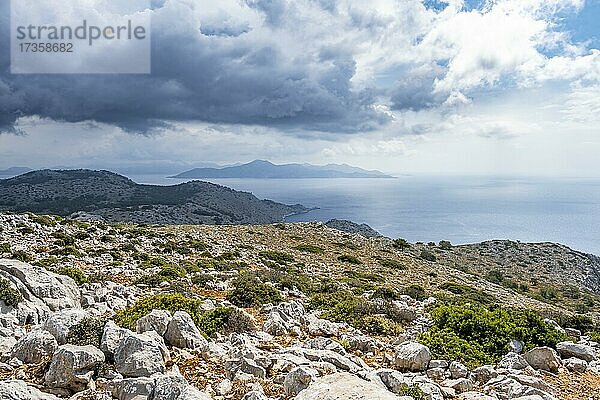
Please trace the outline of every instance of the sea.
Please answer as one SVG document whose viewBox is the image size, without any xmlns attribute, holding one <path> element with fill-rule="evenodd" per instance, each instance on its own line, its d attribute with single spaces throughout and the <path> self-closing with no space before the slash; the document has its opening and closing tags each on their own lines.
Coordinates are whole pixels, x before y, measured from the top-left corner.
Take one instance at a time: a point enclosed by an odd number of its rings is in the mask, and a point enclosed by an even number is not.
<svg viewBox="0 0 600 400">
<path fill-rule="evenodd" d="M 455 244 L 472 243 L 495 239 L 507 239 L 528 242 L 558 242 L 583 252 L 600 255 L 600 178 L 550 178 L 402 176 L 394 179 L 369 178 L 361 179 L 210 179 L 209 181 L 235 189 L 252 193 L 259 198 L 290 204 L 302 204 L 315 209 L 307 213 L 288 217 L 288 222 L 325 221 L 336 218 L 367 224 L 384 235 L 393 238 L 403 238 L 412 242 L 438 242 L 446 239 Z M 129 175 L 135 182 L 148 184 L 171 185 L 187 181 L 156 175 Z"/>
</svg>

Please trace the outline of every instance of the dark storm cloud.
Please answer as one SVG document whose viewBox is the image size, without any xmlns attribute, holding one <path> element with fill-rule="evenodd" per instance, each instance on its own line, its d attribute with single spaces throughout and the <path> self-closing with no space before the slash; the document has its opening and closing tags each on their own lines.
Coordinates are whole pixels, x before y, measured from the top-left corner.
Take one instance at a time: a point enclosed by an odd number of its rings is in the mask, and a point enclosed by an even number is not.
<svg viewBox="0 0 600 400">
<path fill-rule="evenodd" d="M 284 54 L 285 47 L 266 34 L 252 35 L 250 26 L 229 21 L 221 25 L 201 24 L 190 16 L 193 12 L 185 2 L 165 2 L 154 0 L 152 67 L 152 75 L 10 75 L 9 70 L 9 2 L 3 0 L 0 10 L 0 25 L 3 30 L 0 41 L 0 131 L 11 131 L 18 117 L 38 116 L 59 121 L 77 122 L 90 120 L 119 126 L 129 131 L 144 133 L 169 126 L 166 121 L 202 121 L 218 123 L 259 124 L 279 127 L 284 130 L 297 128 L 327 131 L 352 132 L 373 129 L 386 121 L 386 117 L 373 111 L 375 97 L 369 89 L 351 90 L 350 83 L 356 67 L 353 59 L 346 54 L 336 54 L 325 62 L 319 60 L 318 44 L 314 56 L 301 54 Z M 252 7 L 260 9 L 267 24 L 280 24 L 285 7 L 281 1 L 251 1 Z"/>
</svg>

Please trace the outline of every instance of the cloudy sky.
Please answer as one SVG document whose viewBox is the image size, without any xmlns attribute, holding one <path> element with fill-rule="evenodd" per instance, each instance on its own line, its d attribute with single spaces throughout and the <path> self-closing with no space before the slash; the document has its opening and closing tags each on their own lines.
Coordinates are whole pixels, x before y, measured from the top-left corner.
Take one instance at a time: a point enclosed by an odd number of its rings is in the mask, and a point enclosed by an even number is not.
<svg viewBox="0 0 600 400">
<path fill-rule="evenodd" d="M 12 166 L 48 167 L 57 166 L 119 169 L 148 166 L 177 168 L 212 163 L 237 163 L 261 158 L 276 162 L 347 163 L 393 173 L 599 176 L 600 158 L 600 0 L 519 0 L 471 1 L 449 0 L 152 0 L 152 8 L 144 11 L 152 16 L 152 74 L 146 75 L 10 75 L 9 35 L 10 15 L 7 0 L 0 7 L 0 169 Z M 83 0 L 93 5 L 101 0 Z"/>
</svg>

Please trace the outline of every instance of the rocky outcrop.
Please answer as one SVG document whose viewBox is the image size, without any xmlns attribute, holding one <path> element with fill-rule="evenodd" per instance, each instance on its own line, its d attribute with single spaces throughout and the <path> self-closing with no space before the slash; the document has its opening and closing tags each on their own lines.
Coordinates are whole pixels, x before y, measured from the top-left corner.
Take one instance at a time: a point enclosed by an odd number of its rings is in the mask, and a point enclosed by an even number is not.
<svg viewBox="0 0 600 400">
<path fill-rule="evenodd" d="M 358 400 L 362 399 L 377 400 L 400 400 L 401 398 L 383 387 L 373 382 L 369 382 L 349 373 L 342 372 L 325 376 L 314 381 L 294 399 L 299 400 Z"/>
</svg>

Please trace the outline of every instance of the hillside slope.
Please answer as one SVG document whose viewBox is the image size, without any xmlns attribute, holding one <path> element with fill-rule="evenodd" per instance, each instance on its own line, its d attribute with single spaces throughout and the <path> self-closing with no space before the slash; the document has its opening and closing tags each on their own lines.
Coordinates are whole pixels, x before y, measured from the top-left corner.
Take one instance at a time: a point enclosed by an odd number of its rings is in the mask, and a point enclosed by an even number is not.
<svg viewBox="0 0 600 400">
<path fill-rule="evenodd" d="M 308 211 L 305 207 L 298 205 L 290 206 L 267 200 L 260 200 L 250 193 L 236 191 L 226 187 L 210 183 L 197 181 L 171 186 L 140 185 L 123 176 L 105 171 L 79 170 L 41 170 L 0 181 L 0 211 L 45 213 L 65 216 L 78 212 L 83 212 L 97 216 L 108 222 L 124 222 L 178 224 L 243 224 L 280 222 L 286 215 Z"/>
</svg>

